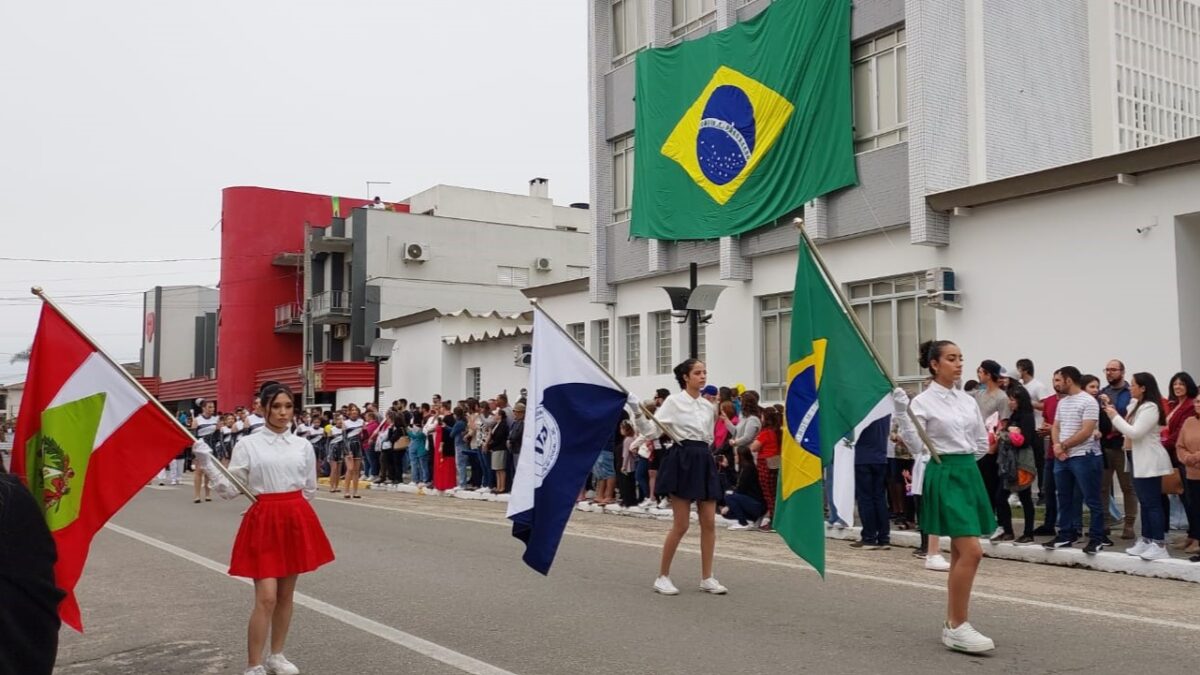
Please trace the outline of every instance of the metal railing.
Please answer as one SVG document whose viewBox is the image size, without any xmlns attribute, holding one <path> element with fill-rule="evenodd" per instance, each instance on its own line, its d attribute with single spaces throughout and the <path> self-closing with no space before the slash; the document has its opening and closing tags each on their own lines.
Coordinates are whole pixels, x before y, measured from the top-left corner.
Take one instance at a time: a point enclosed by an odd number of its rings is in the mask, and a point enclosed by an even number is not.
<svg viewBox="0 0 1200 675">
<path fill-rule="evenodd" d="M 352 308 L 350 291 L 326 291 L 312 296 L 312 313 L 314 317 L 328 316 L 332 315 L 350 317 Z"/>
<path fill-rule="evenodd" d="M 303 317 L 303 311 L 300 302 L 292 302 L 279 305 L 275 307 L 275 314 L 274 325 L 277 329 L 286 327 L 301 322 Z"/>
</svg>

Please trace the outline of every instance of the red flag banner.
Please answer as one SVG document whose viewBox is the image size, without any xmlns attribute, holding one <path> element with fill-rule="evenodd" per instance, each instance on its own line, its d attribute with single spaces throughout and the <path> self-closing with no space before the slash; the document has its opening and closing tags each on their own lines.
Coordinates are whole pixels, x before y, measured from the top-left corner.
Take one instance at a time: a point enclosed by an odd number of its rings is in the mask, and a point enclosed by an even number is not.
<svg viewBox="0 0 1200 675">
<path fill-rule="evenodd" d="M 98 530 L 143 487 L 157 472 L 193 440 L 189 434 L 49 302 L 44 302 L 33 346 L 13 449 L 11 469 L 29 488 L 41 506 L 57 547 L 56 583 L 66 594 L 58 609 L 63 622 L 82 632 L 82 620 L 74 589 L 82 573 L 92 539 Z"/>
</svg>

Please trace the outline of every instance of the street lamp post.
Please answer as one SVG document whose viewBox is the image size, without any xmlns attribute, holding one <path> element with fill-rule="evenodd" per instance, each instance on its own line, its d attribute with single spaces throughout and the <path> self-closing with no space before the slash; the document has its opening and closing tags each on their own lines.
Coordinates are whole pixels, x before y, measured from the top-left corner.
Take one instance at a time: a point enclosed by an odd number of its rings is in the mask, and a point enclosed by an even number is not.
<svg viewBox="0 0 1200 675">
<path fill-rule="evenodd" d="M 663 287 L 670 299 L 672 306 L 672 316 L 688 323 L 689 351 L 690 358 L 698 358 L 699 325 L 707 322 L 713 317 L 711 313 L 715 308 L 718 298 L 726 286 L 722 285 L 698 285 L 698 264 L 693 262 L 689 264 L 689 287 Z"/>
</svg>

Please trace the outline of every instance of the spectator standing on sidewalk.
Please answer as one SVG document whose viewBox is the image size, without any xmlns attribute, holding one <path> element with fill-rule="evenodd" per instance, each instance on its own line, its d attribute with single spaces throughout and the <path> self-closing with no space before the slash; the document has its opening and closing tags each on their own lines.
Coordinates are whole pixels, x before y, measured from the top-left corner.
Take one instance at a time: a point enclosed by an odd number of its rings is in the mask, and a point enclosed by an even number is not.
<svg viewBox="0 0 1200 675">
<path fill-rule="evenodd" d="M 1188 514 L 1189 526 L 1188 537 L 1200 542 L 1200 396 L 1193 398 L 1193 416 L 1185 420 L 1176 443 L 1177 458 L 1184 466 L 1186 470 L 1185 495 L 1185 504 Z M 1190 562 L 1200 562 L 1200 547 L 1200 543 L 1196 543 L 1184 551 L 1193 555 Z"/>
<path fill-rule="evenodd" d="M 1192 376 L 1186 372 L 1179 372 L 1172 377 L 1169 386 L 1168 422 L 1162 440 L 1173 466 L 1179 474 L 1185 491 L 1180 497 L 1183 503 L 1188 523 L 1187 527 L 1188 535 L 1181 548 L 1190 553 L 1200 553 L 1200 538 L 1194 536 L 1200 528 L 1191 511 L 1187 510 L 1187 486 L 1184 474 L 1184 467 L 1177 457 L 1177 442 L 1184 423 L 1192 416 L 1193 401 L 1200 392 Z M 1167 515 L 1167 529 L 1169 530 L 1170 516 L 1171 512 L 1167 495 L 1164 495 L 1164 510 Z"/>
<path fill-rule="evenodd" d="M 1115 429 L 1101 429 L 1102 435 L 1100 442 L 1104 459 L 1104 466 L 1101 487 L 1101 502 L 1106 511 L 1106 529 L 1115 527 L 1111 514 L 1107 513 L 1114 475 L 1118 480 L 1123 499 L 1124 525 L 1121 534 L 1121 539 L 1134 539 L 1134 524 L 1137 518 L 1139 501 L 1135 495 L 1130 473 L 1125 461 L 1124 436 Z M 1105 367 L 1105 378 L 1108 384 L 1102 388 L 1100 392 L 1102 405 L 1107 400 L 1123 419 L 1127 416 L 1132 396 L 1129 385 L 1124 378 L 1125 374 L 1125 365 L 1120 360 L 1109 360 Z"/>
<path fill-rule="evenodd" d="M 1130 396 L 1137 401 L 1126 422 L 1111 402 L 1105 405 L 1104 412 L 1112 421 L 1114 428 L 1130 440 L 1133 479 L 1141 509 L 1142 520 L 1141 537 L 1135 545 L 1126 551 L 1130 555 L 1139 556 L 1145 560 L 1155 560 L 1169 557 L 1165 542 L 1167 513 L 1162 508 L 1162 476 L 1172 473 L 1174 469 L 1161 440 L 1161 433 L 1168 420 L 1157 381 L 1150 373 L 1134 373 Z"/>
<path fill-rule="evenodd" d="M 990 359 L 982 361 L 976 372 L 981 386 L 973 393 L 986 425 L 994 414 L 997 420 L 1007 418 L 1009 409 L 1008 398 L 999 383 L 1002 369 L 999 363 Z M 995 495 L 999 487 L 997 460 L 995 453 L 989 453 L 978 459 L 977 464 L 989 496 Z"/>
<path fill-rule="evenodd" d="M 1058 496 L 1059 531 L 1056 538 L 1043 545 L 1048 549 L 1070 548 L 1078 539 L 1080 534 L 1076 527 L 1078 507 L 1074 499 L 1075 489 L 1079 488 L 1090 513 L 1089 541 L 1084 549 L 1084 553 L 1093 554 L 1114 544 L 1104 533 L 1104 508 L 1100 500 L 1100 478 L 1102 474 L 1101 448 L 1094 435 L 1098 427 L 1099 407 L 1097 400 L 1081 389 L 1082 375 L 1075 366 L 1065 366 L 1059 370 L 1068 395 L 1058 402 L 1052 433 L 1052 441 L 1055 458 L 1054 470 Z"/>
<path fill-rule="evenodd" d="M 1002 531 L 990 538 L 993 543 L 1014 540 L 1014 530 L 1009 495 L 1017 495 L 1023 508 L 1024 520 L 1023 535 L 1015 542 L 1022 544 L 1033 543 L 1033 532 L 1036 518 L 1032 496 L 1032 487 L 1035 481 L 1036 471 L 1034 457 L 1041 449 L 1035 449 L 1037 438 L 1032 405 L 1028 392 L 1021 384 L 1011 383 L 1007 391 L 1010 406 L 1010 410 L 997 435 L 999 478 L 1000 482 L 994 503 Z"/>
<path fill-rule="evenodd" d="M 867 550 L 885 550 L 890 548 L 890 522 L 887 498 L 887 456 L 888 438 L 891 426 L 891 415 L 876 420 L 866 427 L 853 442 L 855 481 L 855 499 L 862 524 L 860 540 L 852 543 L 852 547 Z"/>
</svg>

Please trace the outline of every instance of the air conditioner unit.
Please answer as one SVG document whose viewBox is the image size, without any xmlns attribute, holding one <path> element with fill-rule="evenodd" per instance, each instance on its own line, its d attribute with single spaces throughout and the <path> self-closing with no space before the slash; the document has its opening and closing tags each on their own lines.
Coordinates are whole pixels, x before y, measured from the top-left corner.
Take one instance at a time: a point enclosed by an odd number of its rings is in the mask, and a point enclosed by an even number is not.
<svg viewBox="0 0 1200 675">
<path fill-rule="evenodd" d="M 952 268 L 942 267 L 935 267 L 927 270 L 925 274 L 925 291 L 928 305 L 936 309 L 962 309 L 960 302 L 960 295 L 957 290 L 955 273 Z"/>
<path fill-rule="evenodd" d="M 407 243 L 404 245 L 403 258 L 405 262 L 427 262 L 430 258 L 430 247 L 428 243 Z"/>
<path fill-rule="evenodd" d="M 550 258 L 540 257 L 535 259 L 534 264 L 535 271 L 546 272 L 552 270 L 552 264 Z"/>
<path fill-rule="evenodd" d="M 531 365 L 532 355 L 532 344 L 522 344 L 514 349 L 514 365 L 521 367 L 528 367 Z"/>
<path fill-rule="evenodd" d="M 336 340 L 344 340 L 349 337 L 350 327 L 348 324 L 337 324 L 332 327 L 332 337 Z"/>
</svg>

